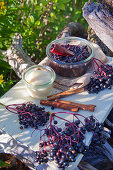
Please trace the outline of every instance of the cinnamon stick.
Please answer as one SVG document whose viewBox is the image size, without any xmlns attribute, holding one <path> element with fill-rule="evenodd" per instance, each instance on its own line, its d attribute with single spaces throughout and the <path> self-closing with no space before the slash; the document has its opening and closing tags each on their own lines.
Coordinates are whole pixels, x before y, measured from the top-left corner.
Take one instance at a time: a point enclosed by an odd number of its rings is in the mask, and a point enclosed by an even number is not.
<svg viewBox="0 0 113 170">
<path fill-rule="evenodd" d="M 84 88 L 79 88 L 77 89 L 71 89 L 58 93 L 55 94 L 47 97 L 48 100 L 53 100 L 61 98 L 66 97 L 73 94 L 79 93 L 84 91 Z"/>
<path fill-rule="evenodd" d="M 80 108 L 78 109 L 80 109 L 88 111 L 90 111 L 94 112 L 96 105 L 88 104 L 82 104 L 69 101 L 59 100 L 61 99 L 59 99 L 54 100 L 60 103 L 67 104 Z"/>
<path fill-rule="evenodd" d="M 51 50 L 52 53 L 58 54 L 64 56 L 68 56 L 66 55 L 72 56 L 76 55 L 74 54 L 75 53 L 65 48 L 58 44 L 54 44 L 54 48 L 52 49 Z"/>
<path fill-rule="evenodd" d="M 40 103 L 41 105 L 52 106 L 56 108 L 58 108 L 71 111 L 76 112 L 78 112 L 78 107 L 76 106 L 72 106 L 71 104 L 67 104 L 53 101 L 44 100 L 40 100 Z"/>
</svg>

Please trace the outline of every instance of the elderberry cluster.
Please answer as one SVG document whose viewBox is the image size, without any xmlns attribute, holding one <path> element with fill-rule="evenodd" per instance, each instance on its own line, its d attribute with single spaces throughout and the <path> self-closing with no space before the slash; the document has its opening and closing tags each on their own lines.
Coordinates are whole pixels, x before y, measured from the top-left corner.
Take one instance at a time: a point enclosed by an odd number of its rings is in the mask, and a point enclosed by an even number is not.
<svg viewBox="0 0 113 170">
<path fill-rule="evenodd" d="M 94 72 L 94 77 L 90 77 L 90 83 L 86 86 L 86 90 L 87 89 L 89 93 L 97 93 L 104 89 L 109 88 L 107 89 L 111 89 L 113 84 L 113 70 L 112 66 L 108 65 L 107 66 L 107 67 L 103 65 L 99 66 L 101 67 L 101 73 L 99 70 L 95 71 Z"/>
<path fill-rule="evenodd" d="M 43 163 L 47 163 L 49 161 L 54 161 L 57 165 L 58 163 L 58 168 L 66 169 L 64 168 L 67 167 L 68 167 L 70 162 L 75 162 L 76 160 L 76 158 L 79 153 L 83 153 L 84 154 L 89 148 L 89 147 L 85 145 L 85 134 L 88 130 L 88 132 L 93 132 L 94 135 L 93 140 L 94 144 L 99 143 L 100 139 L 103 141 L 103 137 L 102 137 L 101 133 L 103 129 L 103 124 L 101 124 L 98 122 L 96 122 L 93 116 L 90 117 L 85 119 L 85 124 L 84 126 L 80 126 L 80 121 L 78 120 L 71 122 L 66 122 L 65 125 L 64 129 L 57 127 L 56 126 L 57 122 L 58 121 L 54 120 L 54 125 L 51 125 L 50 128 L 46 129 L 45 132 L 44 140 L 39 144 L 40 149 L 41 150 L 36 152 L 36 162 L 40 163 L 39 164 Z M 45 138 L 49 139 L 45 141 Z"/>
<path fill-rule="evenodd" d="M 88 48 L 85 44 L 85 46 L 73 45 L 66 44 L 68 45 L 60 45 L 63 47 L 71 51 L 75 54 L 74 56 L 70 56 L 66 55 L 68 56 L 63 56 L 58 54 L 52 53 L 52 55 L 51 56 L 56 60 L 66 63 L 74 63 L 84 60 L 88 58 L 90 54 L 89 53 Z M 54 43 L 51 48 L 51 49 L 54 48 Z"/>
<path fill-rule="evenodd" d="M 89 120 L 87 117 L 85 120 L 85 127 L 88 132 L 93 132 L 93 136 L 92 141 L 93 147 L 95 145 L 104 144 L 105 143 L 105 139 L 102 133 L 102 132 L 104 129 L 104 124 L 102 123 L 96 122 L 94 118 L 92 117 L 94 116 L 90 116 Z"/>
<path fill-rule="evenodd" d="M 19 119 L 19 124 L 24 126 L 20 126 L 20 129 L 31 127 L 37 129 L 38 129 L 39 126 L 44 126 L 47 122 L 49 120 L 49 116 L 50 116 L 49 112 L 46 112 L 44 107 L 40 107 L 35 104 L 24 104 L 21 106 L 16 107 L 16 108 L 18 112 L 16 112 L 20 115 L 18 115 Z"/>
</svg>

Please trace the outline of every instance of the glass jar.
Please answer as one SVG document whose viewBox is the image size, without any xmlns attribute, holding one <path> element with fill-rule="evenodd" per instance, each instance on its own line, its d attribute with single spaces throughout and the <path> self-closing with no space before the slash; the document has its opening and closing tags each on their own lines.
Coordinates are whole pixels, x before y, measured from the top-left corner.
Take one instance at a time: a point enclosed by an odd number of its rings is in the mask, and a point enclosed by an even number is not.
<svg viewBox="0 0 113 170">
<path fill-rule="evenodd" d="M 56 74 L 57 74 L 64 77 L 68 77 L 70 78 L 82 76 L 87 70 L 91 64 L 92 63 L 91 60 L 94 55 L 94 49 L 91 43 L 88 41 L 82 38 L 76 37 L 66 37 L 64 38 L 60 38 L 53 41 L 49 44 L 48 45 L 46 49 L 46 53 L 48 58 L 49 58 L 49 66 L 53 68 Z M 89 52 L 89 56 L 84 60 L 82 60 L 78 62 L 72 63 L 73 62 L 68 63 L 57 60 L 52 57 L 51 48 L 54 45 L 52 44 L 67 45 L 81 46 L 87 46 Z"/>
<path fill-rule="evenodd" d="M 51 67 L 47 66 L 35 65 L 33 66 L 32 66 L 25 70 L 22 76 L 22 78 L 26 86 L 28 92 L 31 97 L 39 99 L 43 99 L 47 97 L 47 96 L 51 94 L 53 86 L 53 83 L 56 77 L 54 70 Z"/>
</svg>

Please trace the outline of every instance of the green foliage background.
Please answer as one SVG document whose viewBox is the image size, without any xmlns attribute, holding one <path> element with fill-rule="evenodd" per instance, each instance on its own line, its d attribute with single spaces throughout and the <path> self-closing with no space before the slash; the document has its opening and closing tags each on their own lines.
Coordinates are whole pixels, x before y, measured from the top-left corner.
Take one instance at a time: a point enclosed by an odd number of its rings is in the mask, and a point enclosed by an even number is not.
<svg viewBox="0 0 113 170">
<path fill-rule="evenodd" d="M 11 45 L 12 39 L 15 33 L 19 33 L 22 35 L 23 41 L 23 46 L 24 50 L 27 50 L 28 55 L 32 58 L 36 59 L 37 63 L 41 61 L 45 56 L 46 47 L 48 43 L 49 43 L 56 38 L 57 34 L 62 30 L 64 26 L 70 22 L 78 22 L 85 26 L 87 29 L 87 24 L 82 15 L 82 8 L 84 4 L 88 0 L 19 0 L 21 1 L 13 0 L 1 0 L 0 3 L 0 49 L 2 50 L 6 50 Z M 6 62 L 3 61 L 2 56 L 0 56 L 0 67 L 1 69 L 0 74 L 3 74 L 4 78 L 4 82 L 0 87 L 0 93 L 1 95 L 5 92 L 10 88 L 14 81 L 13 78 L 14 74 L 15 73 L 11 74 L 11 69 Z M 7 72 L 8 74 L 5 73 Z"/>
</svg>

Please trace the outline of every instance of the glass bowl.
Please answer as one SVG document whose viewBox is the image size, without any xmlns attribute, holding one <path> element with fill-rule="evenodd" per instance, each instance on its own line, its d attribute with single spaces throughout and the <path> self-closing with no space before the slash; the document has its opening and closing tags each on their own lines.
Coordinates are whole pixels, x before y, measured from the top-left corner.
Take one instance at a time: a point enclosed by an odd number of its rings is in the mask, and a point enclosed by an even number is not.
<svg viewBox="0 0 113 170">
<path fill-rule="evenodd" d="M 53 68 L 56 74 L 57 74 L 64 77 L 72 77 L 70 78 L 82 76 L 86 72 L 88 68 L 91 64 L 91 60 L 94 55 L 94 49 L 90 42 L 84 39 L 76 37 L 66 37 L 64 38 L 60 38 L 53 41 L 49 44 L 48 45 L 46 48 L 46 52 L 47 56 L 49 59 L 49 66 Z M 63 45 L 69 45 L 67 44 L 81 47 L 83 46 L 87 46 L 89 54 L 89 56 L 84 60 L 83 60 L 76 62 L 72 63 L 74 62 L 67 63 L 60 61 L 59 61 L 52 57 L 52 54 L 51 49 L 54 44 Z"/>
<path fill-rule="evenodd" d="M 22 76 L 22 78 L 26 86 L 28 92 L 31 97 L 39 99 L 43 99 L 47 97 L 49 94 L 50 96 L 53 87 L 53 83 L 56 77 L 56 75 L 53 69 L 48 66 L 35 65 L 33 66 L 32 66 L 25 70 Z"/>
</svg>

